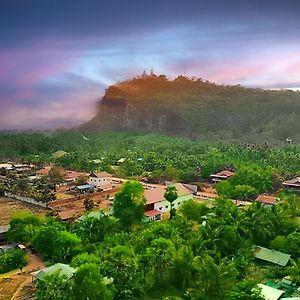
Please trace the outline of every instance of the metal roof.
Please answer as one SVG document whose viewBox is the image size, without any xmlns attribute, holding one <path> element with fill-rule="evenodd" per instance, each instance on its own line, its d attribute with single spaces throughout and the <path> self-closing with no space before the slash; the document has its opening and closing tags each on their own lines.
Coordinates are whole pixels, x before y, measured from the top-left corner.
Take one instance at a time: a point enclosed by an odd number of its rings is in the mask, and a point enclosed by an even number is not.
<svg viewBox="0 0 300 300">
<path fill-rule="evenodd" d="M 2 225 L 4 226 L 0 226 L 0 234 L 6 233 L 9 229 L 11 227 L 8 225 Z"/>
<path fill-rule="evenodd" d="M 92 189 L 93 187 L 93 186 L 89 184 L 87 184 L 83 185 L 77 186 L 77 189 L 81 190 L 86 189 Z"/>
<path fill-rule="evenodd" d="M 37 279 L 42 280 L 46 275 L 50 275 L 56 273 L 56 271 L 59 275 L 60 276 L 64 276 L 68 279 L 72 277 L 76 270 L 76 269 L 73 268 L 66 264 L 57 263 L 57 264 L 51 266 L 47 268 L 43 269 L 38 272 L 34 274 L 33 274 Z"/>
<path fill-rule="evenodd" d="M 290 255 L 274 250 L 258 246 L 255 246 L 254 249 L 254 256 L 259 259 L 266 261 L 282 266 L 286 266 L 290 258 Z"/>
<path fill-rule="evenodd" d="M 280 298 L 285 292 L 286 291 L 279 290 L 275 288 L 273 288 L 263 284 L 258 284 L 258 286 L 261 290 L 261 294 L 265 299 L 266 300 L 276 300 Z"/>
</svg>

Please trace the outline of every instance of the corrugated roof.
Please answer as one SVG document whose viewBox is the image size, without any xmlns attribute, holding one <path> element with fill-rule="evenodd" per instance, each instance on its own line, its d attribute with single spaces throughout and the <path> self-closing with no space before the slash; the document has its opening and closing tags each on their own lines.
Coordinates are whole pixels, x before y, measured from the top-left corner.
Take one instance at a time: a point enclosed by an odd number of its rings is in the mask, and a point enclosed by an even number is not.
<svg viewBox="0 0 300 300">
<path fill-rule="evenodd" d="M 234 175 L 235 173 L 228 170 L 225 170 L 221 171 L 217 173 L 211 175 L 211 177 L 215 177 L 228 178 Z"/>
<path fill-rule="evenodd" d="M 161 215 L 161 212 L 157 210 L 150 210 L 152 211 L 147 211 L 143 214 L 147 217 L 152 217 L 157 215 Z"/>
<path fill-rule="evenodd" d="M 41 270 L 35 274 L 35 277 L 40 280 L 44 280 L 43 279 L 46 275 L 50 275 L 55 273 L 58 272 L 59 276 L 64 276 L 68 279 L 71 278 L 76 271 L 77 270 L 68 265 L 60 263 L 58 263 L 56 264 L 51 266 L 47 268 Z"/>
<path fill-rule="evenodd" d="M 273 196 L 267 195 L 259 195 L 256 199 L 256 201 L 266 204 L 275 204 L 277 200 L 277 198 Z"/>
<path fill-rule="evenodd" d="M 11 227 L 8 225 L 2 225 L 4 226 L 0 226 L 0 234 L 6 233 L 9 229 Z"/>
<path fill-rule="evenodd" d="M 151 204 L 160 202 L 165 200 L 164 196 L 167 186 L 159 185 L 158 184 L 155 188 L 149 189 L 145 189 L 144 191 L 144 195 L 146 199 L 146 204 Z M 177 183 L 171 186 L 175 186 L 177 190 L 178 196 L 179 197 L 191 194 L 193 194 L 194 191 L 188 188 L 188 187 L 181 183 Z"/>
<path fill-rule="evenodd" d="M 82 190 L 87 189 L 91 189 L 94 187 L 90 184 L 86 184 L 84 185 L 80 185 L 76 187 L 77 189 Z"/>
<path fill-rule="evenodd" d="M 300 186 L 300 177 L 296 177 L 296 178 L 289 180 L 288 180 L 284 182 L 283 181 L 283 185 L 289 185 Z"/>
<path fill-rule="evenodd" d="M 107 172 L 103 171 L 104 172 L 93 172 L 88 176 L 93 177 L 101 178 L 104 177 L 112 177 L 112 175 Z"/>
<path fill-rule="evenodd" d="M 286 266 L 290 258 L 290 255 L 271 249 L 263 248 L 265 247 L 255 246 L 254 252 L 254 256 L 259 259 L 266 261 L 282 266 Z"/>
<path fill-rule="evenodd" d="M 273 288 L 263 284 L 258 284 L 258 286 L 261 290 L 261 293 L 265 300 L 276 300 L 280 298 L 280 297 L 286 292 L 281 290 Z"/>
</svg>

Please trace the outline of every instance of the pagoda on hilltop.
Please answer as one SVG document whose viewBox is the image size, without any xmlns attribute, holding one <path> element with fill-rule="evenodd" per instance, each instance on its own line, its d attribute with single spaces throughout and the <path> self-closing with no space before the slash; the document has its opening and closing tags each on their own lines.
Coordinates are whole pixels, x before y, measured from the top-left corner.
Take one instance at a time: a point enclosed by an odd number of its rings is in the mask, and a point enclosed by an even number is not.
<svg viewBox="0 0 300 300">
<path fill-rule="evenodd" d="M 145 78 L 143 79 L 150 78 L 157 77 L 157 76 L 154 72 L 152 67 L 150 73 L 151 74 L 147 74 L 145 70 L 143 72 L 141 76 L 141 78 Z"/>
</svg>

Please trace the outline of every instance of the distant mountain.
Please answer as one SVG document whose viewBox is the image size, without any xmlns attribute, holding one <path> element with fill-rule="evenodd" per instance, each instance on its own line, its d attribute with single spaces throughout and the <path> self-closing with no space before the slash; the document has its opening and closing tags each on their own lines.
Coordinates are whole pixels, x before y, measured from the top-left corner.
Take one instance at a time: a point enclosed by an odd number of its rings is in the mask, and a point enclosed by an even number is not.
<svg viewBox="0 0 300 300">
<path fill-rule="evenodd" d="M 300 142 L 300 93 L 288 90 L 269 90 L 246 88 L 239 86 L 229 86 L 217 85 L 201 79 L 190 79 L 181 75 L 174 80 L 169 80 L 163 75 L 144 76 L 118 83 L 109 87 L 100 103 L 97 115 L 85 124 L 81 125 L 79 129 L 83 131 L 135 131 L 158 132 L 192 137 L 251 140 L 256 141 L 278 141 L 288 138 Z"/>
</svg>

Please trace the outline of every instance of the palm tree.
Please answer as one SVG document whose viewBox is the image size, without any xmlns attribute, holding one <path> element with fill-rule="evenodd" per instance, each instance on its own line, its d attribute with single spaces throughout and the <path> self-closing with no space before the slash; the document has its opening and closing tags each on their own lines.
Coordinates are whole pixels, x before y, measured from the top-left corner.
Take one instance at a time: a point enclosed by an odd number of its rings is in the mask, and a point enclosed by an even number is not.
<svg viewBox="0 0 300 300">
<path fill-rule="evenodd" d="M 164 198 L 170 203 L 170 219 L 172 219 L 175 214 L 174 208 L 173 207 L 173 203 L 178 197 L 177 188 L 174 186 L 168 186 L 164 194 Z"/>
</svg>

